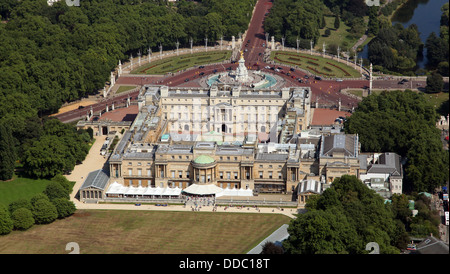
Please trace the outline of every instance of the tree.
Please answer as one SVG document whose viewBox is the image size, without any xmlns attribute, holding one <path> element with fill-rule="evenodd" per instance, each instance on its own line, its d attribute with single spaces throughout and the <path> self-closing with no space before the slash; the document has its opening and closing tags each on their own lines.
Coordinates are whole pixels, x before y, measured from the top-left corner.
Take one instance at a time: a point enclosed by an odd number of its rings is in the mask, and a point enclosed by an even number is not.
<svg viewBox="0 0 450 274">
<path fill-rule="evenodd" d="M 25 208 L 31 210 L 32 208 L 32 206 L 29 200 L 24 198 L 21 198 L 17 200 L 10 203 L 9 206 L 9 211 L 11 214 L 16 210 L 20 208 Z"/>
<path fill-rule="evenodd" d="M 18 230 L 26 230 L 33 226 L 35 222 L 32 212 L 29 209 L 25 208 L 19 208 L 12 213 L 11 219 L 13 220 L 14 228 Z"/>
<path fill-rule="evenodd" d="M 448 60 L 449 56 L 448 42 L 441 38 L 437 36 L 435 32 L 432 32 L 428 37 L 426 41 L 425 46 L 427 50 L 427 57 L 428 61 L 427 65 L 431 68 L 436 68 L 441 61 L 443 61 Z"/>
<path fill-rule="evenodd" d="M 57 198 L 53 200 L 52 201 L 52 202 L 56 208 L 58 214 L 58 218 L 63 218 L 67 217 L 71 215 L 76 211 L 76 207 L 74 203 L 71 201 L 64 198 Z"/>
<path fill-rule="evenodd" d="M 298 216 L 296 220 L 292 221 L 288 229 L 289 238 L 282 243 L 286 253 L 294 254 L 317 254 L 321 253 L 336 254 L 359 254 L 368 253 L 365 249 L 366 244 L 370 242 L 378 242 L 381 253 L 398 253 L 395 240 L 400 239 L 398 229 L 394 220 L 394 216 L 389 208 L 385 206 L 383 199 L 354 176 L 345 175 L 334 180 L 330 188 L 326 189 L 318 198 L 308 200 L 306 206 L 309 211 Z"/>
<path fill-rule="evenodd" d="M 35 202 L 35 204 L 33 208 L 33 216 L 37 224 L 47 224 L 52 222 L 58 217 L 58 213 L 56 208 L 51 202 L 44 199 L 40 199 Z"/>
<path fill-rule="evenodd" d="M 283 254 L 284 252 L 282 247 L 272 242 L 267 242 L 263 245 L 261 254 Z"/>
<path fill-rule="evenodd" d="M 437 72 L 433 72 L 431 75 L 427 76 L 426 85 L 426 92 L 429 93 L 438 93 L 442 92 L 444 85 L 443 77 L 438 73 Z"/>
<path fill-rule="evenodd" d="M 431 191 L 445 182 L 448 178 L 448 154 L 443 150 L 439 132 L 435 126 L 438 116 L 433 105 L 424 99 L 423 94 L 418 94 L 410 90 L 403 91 L 392 91 L 366 97 L 358 106 L 352 115 L 345 123 L 345 132 L 349 134 L 359 134 L 362 151 L 395 152 L 408 160 L 404 166 L 405 173 L 404 180 L 405 189 L 417 191 Z"/>
<path fill-rule="evenodd" d="M 8 180 L 12 178 L 14 174 L 15 162 L 16 161 L 15 144 L 12 134 L 11 130 L 7 126 L 0 122 L 0 180 Z"/>
<path fill-rule="evenodd" d="M 69 193 L 67 191 L 62 185 L 57 182 L 56 182 L 53 181 L 48 184 L 43 192 L 43 193 L 49 197 L 50 201 L 51 201 L 58 198 L 70 199 Z"/>
<path fill-rule="evenodd" d="M 340 25 L 340 22 L 339 15 L 336 15 L 335 18 L 334 22 L 334 26 L 335 30 L 339 29 Z"/>
<path fill-rule="evenodd" d="M 12 231 L 13 227 L 13 222 L 11 218 L 10 214 L 7 209 L 4 205 L 0 204 L 0 235 L 4 235 L 8 234 Z"/>
</svg>

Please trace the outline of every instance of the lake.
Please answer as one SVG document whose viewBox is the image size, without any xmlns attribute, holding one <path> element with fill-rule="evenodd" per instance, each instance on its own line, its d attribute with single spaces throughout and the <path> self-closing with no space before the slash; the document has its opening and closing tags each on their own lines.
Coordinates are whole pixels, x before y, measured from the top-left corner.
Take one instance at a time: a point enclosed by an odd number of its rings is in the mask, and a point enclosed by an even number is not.
<svg viewBox="0 0 450 274">
<path fill-rule="evenodd" d="M 405 28 L 412 24 L 416 24 L 420 33 L 420 37 L 423 43 L 425 43 L 428 36 L 434 31 L 439 36 L 440 23 L 441 13 L 442 15 L 441 7 L 449 0 L 410 0 L 395 12 L 392 18 L 392 24 L 401 23 Z M 422 60 L 418 60 L 417 64 L 419 68 L 424 68 L 427 62 L 426 53 L 426 49 L 424 49 Z M 363 50 L 357 56 L 368 59 L 368 46 L 366 45 Z"/>
</svg>

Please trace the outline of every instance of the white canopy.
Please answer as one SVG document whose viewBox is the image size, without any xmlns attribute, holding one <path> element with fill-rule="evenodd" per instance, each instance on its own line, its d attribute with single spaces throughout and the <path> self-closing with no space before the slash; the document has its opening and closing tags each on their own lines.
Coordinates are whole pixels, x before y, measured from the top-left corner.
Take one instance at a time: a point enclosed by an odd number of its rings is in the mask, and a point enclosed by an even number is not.
<svg viewBox="0 0 450 274">
<path fill-rule="evenodd" d="M 226 189 L 221 188 L 217 186 L 214 184 L 194 184 L 183 190 L 183 191 L 187 193 L 199 195 L 208 195 L 215 194 L 216 197 L 227 196 L 253 196 L 253 191 L 250 189 L 239 189 L 235 188 L 231 189 L 227 187 Z"/>
<path fill-rule="evenodd" d="M 173 188 L 147 187 L 138 186 L 140 187 L 127 187 L 117 182 L 115 182 L 111 184 L 109 188 L 106 192 L 106 194 L 111 194 L 134 195 L 149 195 L 172 196 L 177 196 L 181 194 L 181 189 L 177 187 Z"/>
<path fill-rule="evenodd" d="M 216 197 L 227 196 L 253 196 L 253 191 L 250 189 L 245 189 L 241 188 L 239 189 L 235 188 L 231 189 L 227 187 L 227 188 L 222 191 L 222 192 L 217 194 Z"/>
<path fill-rule="evenodd" d="M 223 191 L 223 189 L 213 184 L 193 184 L 183 190 L 184 192 L 192 194 L 201 195 L 208 195 L 215 194 L 219 193 Z"/>
</svg>

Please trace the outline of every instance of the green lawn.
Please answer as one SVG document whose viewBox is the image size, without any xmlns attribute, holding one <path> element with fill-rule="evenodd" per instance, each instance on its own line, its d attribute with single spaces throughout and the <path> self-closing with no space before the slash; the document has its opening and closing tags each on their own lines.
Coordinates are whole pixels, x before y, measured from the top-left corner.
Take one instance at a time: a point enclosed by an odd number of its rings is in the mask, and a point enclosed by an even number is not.
<svg viewBox="0 0 450 274">
<path fill-rule="evenodd" d="M 340 26 L 337 30 L 334 28 L 334 24 L 335 16 L 325 16 L 326 26 L 325 28 L 319 30 L 320 35 L 318 40 L 314 48 L 321 52 L 324 41 L 326 45 L 334 44 L 339 45 L 342 51 L 346 51 L 352 47 L 356 43 L 360 37 L 354 37 L 349 31 L 350 28 L 344 23 L 342 19 L 340 21 Z M 331 33 L 330 36 L 326 37 L 324 36 L 326 28 L 330 29 Z"/>
<path fill-rule="evenodd" d="M 194 66 L 205 65 L 213 63 L 221 62 L 230 58 L 231 56 L 231 51 L 212 51 L 189 54 L 185 54 L 177 56 L 155 60 L 152 60 L 150 64 L 144 65 L 135 69 L 130 73 L 134 74 L 157 74 L 174 73 Z"/>
<path fill-rule="evenodd" d="M 0 181 L 0 204 L 7 206 L 12 202 L 20 198 L 24 198 L 28 199 L 35 195 L 35 194 L 40 193 L 44 190 L 46 186 L 50 181 L 43 179 L 32 179 L 20 177 L 15 176 L 13 180 L 9 181 Z"/>
<path fill-rule="evenodd" d="M 283 63 L 292 66 L 298 66 L 298 67 L 309 71 L 314 74 L 322 76 L 326 78 L 357 78 L 362 77 L 360 73 L 352 67 L 348 66 L 344 64 L 331 59 L 325 58 L 318 56 L 301 53 L 282 51 L 271 51 L 271 59 L 279 63 Z"/>
<path fill-rule="evenodd" d="M 137 87 L 135 86 L 121 86 L 117 89 L 116 94 L 117 94 L 127 91 L 131 90 Z"/>
<path fill-rule="evenodd" d="M 127 210 L 78 210 L 73 216 L 45 225 L 36 225 L 26 231 L 14 231 L 7 235 L 0 237 L 0 253 L 17 254 L 68 254 L 65 248 L 67 243 L 72 242 L 78 243 L 81 254 L 227 254 L 244 254 L 250 250 L 282 225 L 290 223 L 290 218 L 280 214 L 205 212 L 179 212 Z"/>
</svg>

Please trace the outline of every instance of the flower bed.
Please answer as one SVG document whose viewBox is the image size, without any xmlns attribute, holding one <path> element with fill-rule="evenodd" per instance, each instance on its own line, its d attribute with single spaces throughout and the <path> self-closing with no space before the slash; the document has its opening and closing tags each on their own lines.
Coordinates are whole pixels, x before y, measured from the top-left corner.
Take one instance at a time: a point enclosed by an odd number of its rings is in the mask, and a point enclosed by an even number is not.
<svg viewBox="0 0 450 274">
<path fill-rule="evenodd" d="M 336 65 L 331 63 L 327 62 L 327 64 L 332 66 L 338 69 L 339 69 L 344 72 L 345 76 L 351 76 L 351 74 L 349 73 L 344 69 L 339 66 Z"/>
</svg>

